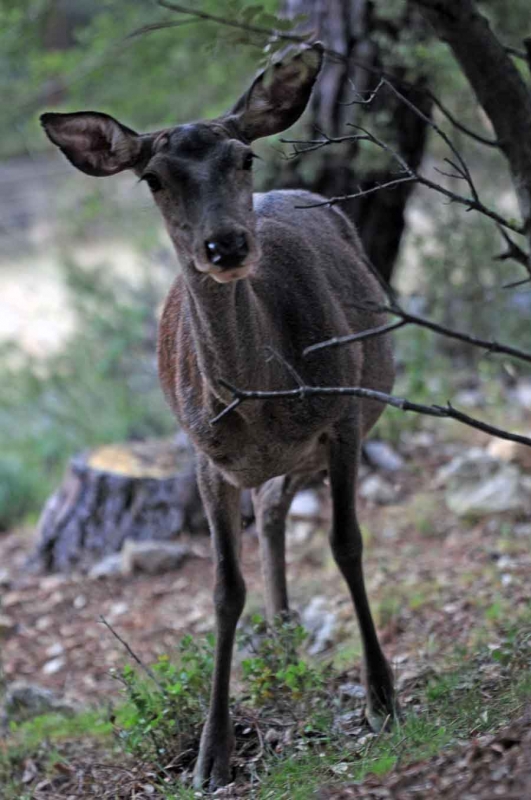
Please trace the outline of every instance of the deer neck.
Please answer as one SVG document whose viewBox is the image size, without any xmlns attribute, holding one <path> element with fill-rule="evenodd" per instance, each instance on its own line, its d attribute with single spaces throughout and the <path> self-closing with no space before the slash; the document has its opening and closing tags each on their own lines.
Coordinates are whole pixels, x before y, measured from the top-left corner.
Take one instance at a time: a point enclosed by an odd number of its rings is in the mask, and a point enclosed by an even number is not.
<svg viewBox="0 0 531 800">
<path fill-rule="evenodd" d="M 222 378 L 243 388 L 255 386 L 258 376 L 263 373 L 266 356 L 265 347 L 268 343 L 263 324 L 263 315 L 249 281 L 245 279 L 224 284 L 218 284 L 209 276 L 199 273 L 192 267 L 183 271 L 189 313 L 188 318 L 198 362 L 198 368 L 210 391 L 219 399 L 227 400 L 227 391 L 221 388 L 218 381 Z"/>
</svg>

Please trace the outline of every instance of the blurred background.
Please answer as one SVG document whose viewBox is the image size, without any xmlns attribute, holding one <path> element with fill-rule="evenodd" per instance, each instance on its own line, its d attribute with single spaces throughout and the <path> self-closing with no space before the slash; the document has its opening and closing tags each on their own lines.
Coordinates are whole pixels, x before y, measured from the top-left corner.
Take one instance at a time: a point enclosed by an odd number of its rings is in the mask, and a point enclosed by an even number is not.
<svg viewBox="0 0 531 800">
<path fill-rule="evenodd" d="M 236 29 L 140 1 L 3 0 L 0 12 L 0 92 L 3 99 L 0 131 L 0 530 L 36 518 L 73 454 L 101 444 L 169 435 L 177 428 L 158 390 L 154 355 L 158 311 L 177 266 L 146 188 L 129 173 L 105 181 L 81 175 L 48 143 L 37 121 L 43 110 L 100 110 L 111 114 L 136 130 L 149 130 L 223 112 L 241 94 L 255 72 L 285 42 L 269 43 L 267 33 Z M 493 132 L 452 56 L 408 2 L 266 0 L 258 6 L 245 0 L 205 1 L 201 9 L 258 28 L 320 37 L 328 47 L 345 54 L 351 66 L 328 62 L 308 112 L 292 136 L 315 136 L 317 130 L 340 136 L 349 122 L 368 126 L 432 178 L 453 183 L 434 171 L 448 154 L 440 137 L 388 93 L 381 92 L 371 105 L 351 104 L 376 86 L 380 67 L 402 82 L 403 92 L 447 131 L 468 162 L 484 203 L 510 216 L 517 215 L 515 196 L 499 150 L 468 136 L 434 105 L 429 88 L 460 123 L 490 141 Z M 352 201 L 345 209 L 358 224 L 370 258 L 416 310 L 457 328 L 519 345 L 528 335 L 531 292 L 526 284 L 508 291 L 501 286 L 523 276 L 515 262 L 492 260 L 505 247 L 494 223 L 431 192 L 408 185 Z M 484 414 L 509 426 L 516 407 L 506 401 L 522 378 L 518 366 L 412 327 L 396 335 L 399 369 L 398 392 L 418 401 L 454 399 L 457 404 L 482 407 Z M 273 139 L 257 144 L 262 159 L 255 168 L 256 187 L 305 186 L 332 196 L 382 183 L 397 166 L 370 143 L 347 143 L 292 158 L 293 148 Z M 504 45 L 517 47 L 530 21 L 527 0 L 479 2 Z M 388 409 L 377 434 L 397 443 L 403 430 L 427 423 Z"/>
</svg>

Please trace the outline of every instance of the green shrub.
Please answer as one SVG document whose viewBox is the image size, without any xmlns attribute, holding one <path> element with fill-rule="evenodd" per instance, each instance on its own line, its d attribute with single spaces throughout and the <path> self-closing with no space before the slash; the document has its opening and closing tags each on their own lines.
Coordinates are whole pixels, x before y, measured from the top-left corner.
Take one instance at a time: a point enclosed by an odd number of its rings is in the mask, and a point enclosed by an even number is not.
<svg viewBox="0 0 531 800">
<path fill-rule="evenodd" d="M 252 618 L 250 629 L 238 636 L 239 645 L 251 653 L 241 661 L 244 699 L 249 701 L 253 706 L 265 709 L 274 709 L 275 714 L 284 714 L 297 723 L 297 727 L 308 734 L 328 734 L 332 725 L 333 709 L 330 701 L 329 686 L 331 667 L 326 668 L 314 665 L 301 658 L 298 652 L 307 638 L 307 633 L 302 626 L 291 620 L 278 620 L 275 625 L 270 625 L 257 615 Z"/>
<path fill-rule="evenodd" d="M 123 684 L 128 703 L 121 710 L 118 716 L 119 737 L 126 750 L 145 759 L 152 759 L 157 762 L 182 755 L 197 738 L 207 709 L 214 659 L 214 639 L 210 635 L 199 641 L 188 635 L 180 641 L 178 658 L 174 663 L 167 655 L 161 656 L 149 671 L 151 678 L 128 664 L 117 677 Z"/>
</svg>

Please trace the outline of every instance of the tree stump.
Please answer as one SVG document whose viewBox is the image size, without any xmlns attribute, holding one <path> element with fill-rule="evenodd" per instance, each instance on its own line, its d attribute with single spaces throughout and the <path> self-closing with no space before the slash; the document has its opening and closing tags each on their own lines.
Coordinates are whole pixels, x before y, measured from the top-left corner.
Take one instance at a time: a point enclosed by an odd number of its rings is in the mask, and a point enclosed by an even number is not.
<svg viewBox="0 0 531 800">
<path fill-rule="evenodd" d="M 41 569 L 62 571 L 77 568 L 85 569 L 104 556 L 120 551 L 125 539 L 167 541 L 179 536 L 183 531 L 208 533 L 208 527 L 198 492 L 193 455 L 188 447 L 164 439 L 104 446 L 76 456 L 71 461 L 62 485 L 46 503 L 38 525 L 39 540 L 35 560 Z"/>
</svg>

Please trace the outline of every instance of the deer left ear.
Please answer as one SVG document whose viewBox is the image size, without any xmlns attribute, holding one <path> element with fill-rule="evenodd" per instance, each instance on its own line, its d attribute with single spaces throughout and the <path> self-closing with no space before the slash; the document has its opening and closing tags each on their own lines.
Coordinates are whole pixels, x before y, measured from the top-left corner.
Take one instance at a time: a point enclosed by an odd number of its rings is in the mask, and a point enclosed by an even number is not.
<svg viewBox="0 0 531 800">
<path fill-rule="evenodd" d="M 140 161 L 145 150 L 147 137 L 142 137 L 107 114 L 89 111 L 73 113 L 46 113 L 41 116 L 41 123 L 48 137 L 78 169 L 92 176 L 106 176 L 115 174 L 126 169 L 133 169 Z"/>
<path fill-rule="evenodd" d="M 294 55 L 289 55 L 259 74 L 249 89 L 238 101 L 226 116 L 236 124 L 243 137 L 249 141 L 281 132 L 293 124 L 302 114 L 308 102 L 314 84 L 321 67 L 324 49 L 320 43 L 316 43 Z"/>
</svg>

